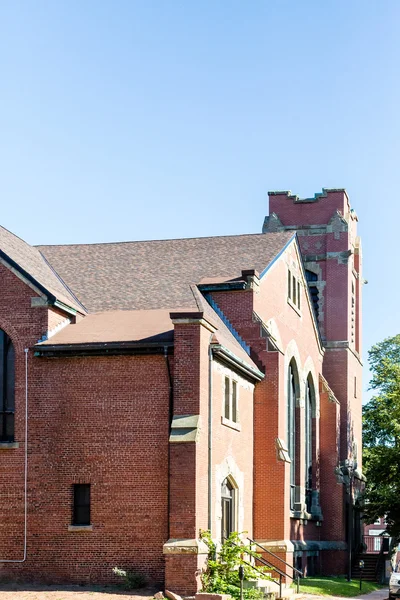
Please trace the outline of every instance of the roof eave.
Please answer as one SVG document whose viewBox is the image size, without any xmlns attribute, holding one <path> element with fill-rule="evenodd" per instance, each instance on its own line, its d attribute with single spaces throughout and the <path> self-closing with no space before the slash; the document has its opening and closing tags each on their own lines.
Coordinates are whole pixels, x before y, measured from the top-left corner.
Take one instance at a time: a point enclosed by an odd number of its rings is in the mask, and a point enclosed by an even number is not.
<svg viewBox="0 0 400 600">
<path fill-rule="evenodd" d="M 57 299 L 57 297 L 39 282 L 28 272 L 24 269 L 15 261 L 2 250 L 0 248 L 0 257 L 7 263 L 25 279 L 32 285 L 40 291 L 47 299 L 50 304 L 67 312 L 75 316 L 78 311 L 73 307 L 62 302 Z"/>
<path fill-rule="evenodd" d="M 246 282 L 241 281 L 239 282 L 230 282 L 202 284 L 197 285 L 198 289 L 202 292 L 230 291 L 235 290 L 244 290 L 246 287 Z"/>
<path fill-rule="evenodd" d="M 154 342 L 101 342 L 87 343 L 65 344 L 38 344 L 33 347 L 36 356 L 43 357 L 69 356 L 86 355 L 93 355 L 132 354 L 158 354 L 173 349 L 173 341 L 170 340 L 160 341 Z"/>
<path fill-rule="evenodd" d="M 272 260 L 264 269 L 259 276 L 260 280 L 263 278 L 270 269 L 279 259 L 290 245 L 296 238 L 296 233 L 294 233 L 281 249 Z"/>
<path fill-rule="evenodd" d="M 212 344 L 211 348 L 214 355 L 216 355 L 226 362 L 230 365 L 234 366 L 237 370 L 241 371 L 246 377 L 256 381 L 260 381 L 266 376 L 258 369 L 248 364 L 243 361 L 228 349 L 220 344 Z"/>
</svg>

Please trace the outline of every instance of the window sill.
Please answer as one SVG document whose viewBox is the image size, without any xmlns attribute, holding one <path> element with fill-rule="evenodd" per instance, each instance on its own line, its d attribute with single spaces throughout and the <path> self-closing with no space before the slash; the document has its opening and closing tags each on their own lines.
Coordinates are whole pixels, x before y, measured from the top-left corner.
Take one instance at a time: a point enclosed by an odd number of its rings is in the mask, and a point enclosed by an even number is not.
<svg viewBox="0 0 400 600">
<path fill-rule="evenodd" d="M 287 300 L 287 302 L 296 313 L 297 313 L 301 318 L 302 314 L 300 310 L 297 305 L 294 304 L 292 300 L 288 297 Z"/>
<path fill-rule="evenodd" d="M 12 449 L 19 448 L 19 443 L 17 442 L 0 442 L 0 450 L 5 449 Z"/>
<path fill-rule="evenodd" d="M 71 532 L 80 532 L 93 531 L 93 525 L 69 525 L 68 527 L 68 531 Z"/>
<path fill-rule="evenodd" d="M 237 431 L 241 431 L 241 424 L 230 420 L 224 417 L 221 417 L 221 421 L 222 425 L 226 426 Z"/>
</svg>

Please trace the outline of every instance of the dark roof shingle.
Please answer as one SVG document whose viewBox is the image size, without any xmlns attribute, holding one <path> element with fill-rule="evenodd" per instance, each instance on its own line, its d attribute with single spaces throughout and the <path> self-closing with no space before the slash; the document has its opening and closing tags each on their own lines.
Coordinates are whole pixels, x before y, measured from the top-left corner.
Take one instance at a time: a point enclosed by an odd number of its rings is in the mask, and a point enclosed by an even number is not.
<svg viewBox="0 0 400 600">
<path fill-rule="evenodd" d="M 27 274 L 33 279 L 33 283 L 37 283 L 48 292 L 54 296 L 60 301 L 81 312 L 85 312 L 83 309 L 62 281 L 36 247 L 31 246 L 20 238 L 4 228 L 0 226 L 0 250 L 5 258 L 5 260 L 10 259 L 20 268 L 19 270 Z"/>
<path fill-rule="evenodd" d="M 275 233 L 154 241 L 113 243 L 82 245 L 39 246 L 37 248 L 52 266 L 89 312 L 99 312 L 111 310 L 158 309 L 178 306 L 183 308 L 195 306 L 190 284 L 195 284 L 206 277 L 225 277 L 240 276 L 243 269 L 255 269 L 261 273 L 293 237 L 293 232 L 279 232 Z"/>
</svg>

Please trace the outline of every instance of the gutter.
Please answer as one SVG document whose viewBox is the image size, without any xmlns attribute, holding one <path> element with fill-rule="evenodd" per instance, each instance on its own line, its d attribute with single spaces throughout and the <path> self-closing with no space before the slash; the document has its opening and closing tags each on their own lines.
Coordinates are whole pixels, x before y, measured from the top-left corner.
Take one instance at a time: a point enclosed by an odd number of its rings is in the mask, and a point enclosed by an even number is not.
<svg viewBox="0 0 400 600">
<path fill-rule="evenodd" d="M 56 296 L 48 290 L 33 277 L 24 269 L 16 262 L 7 255 L 4 251 L 0 250 L 0 257 L 7 263 L 16 271 L 35 287 L 44 295 L 46 296 L 50 304 L 63 310 L 75 316 L 78 311 L 72 307 L 61 302 L 57 300 Z"/>
<path fill-rule="evenodd" d="M 200 291 L 204 293 L 211 292 L 221 291 L 244 290 L 246 287 L 246 281 L 240 281 L 238 282 L 227 282 L 216 284 L 218 283 L 212 284 L 198 284 L 197 286 Z"/>
<path fill-rule="evenodd" d="M 213 411 L 212 392 L 213 388 L 212 381 L 213 359 L 213 351 L 211 341 L 213 334 L 211 334 L 209 348 L 209 371 L 208 394 L 208 530 L 212 533 L 212 477 L 213 473 L 212 448 L 212 425 Z"/>
<path fill-rule="evenodd" d="M 164 356 L 166 365 L 169 387 L 169 436 L 171 432 L 171 426 L 173 418 L 174 399 L 173 390 L 173 383 L 169 359 L 168 358 L 168 346 L 164 346 Z M 169 442 L 168 442 L 167 465 L 168 472 L 167 497 L 167 539 L 170 539 L 170 503 L 171 505 L 170 496 L 171 477 L 170 474 L 170 451 Z"/>
<path fill-rule="evenodd" d="M 212 353 L 217 356 L 223 361 L 234 367 L 235 369 L 240 371 L 244 375 L 248 378 L 258 381 L 260 381 L 266 376 L 260 370 L 247 364 L 235 355 L 229 350 L 225 347 L 219 344 L 212 344 Z"/>
<path fill-rule="evenodd" d="M 84 356 L 114 355 L 121 354 L 154 354 L 165 353 L 166 348 L 173 349 L 173 341 L 160 341 L 156 342 L 139 343 L 135 342 L 112 342 L 106 343 L 102 342 L 96 343 L 64 344 L 40 344 L 33 347 L 36 357 Z"/>
</svg>

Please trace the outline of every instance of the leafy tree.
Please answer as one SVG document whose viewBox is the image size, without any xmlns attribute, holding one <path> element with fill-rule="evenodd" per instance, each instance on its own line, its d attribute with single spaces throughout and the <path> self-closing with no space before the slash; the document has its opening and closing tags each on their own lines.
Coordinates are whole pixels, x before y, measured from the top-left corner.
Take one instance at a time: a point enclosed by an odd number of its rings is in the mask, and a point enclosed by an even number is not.
<svg viewBox="0 0 400 600">
<path fill-rule="evenodd" d="M 369 360 L 372 372 L 371 389 L 375 390 L 376 394 L 363 408 L 363 451 L 364 471 L 367 478 L 366 489 L 366 503 L 365 510 L 367 522 L 372 522 L 379 517 L 386 516 L 387 532 L 396 540 L 400 540 L 400 334 L 386 339 L 372 347 L 369 353 Z"/>
</svg>

